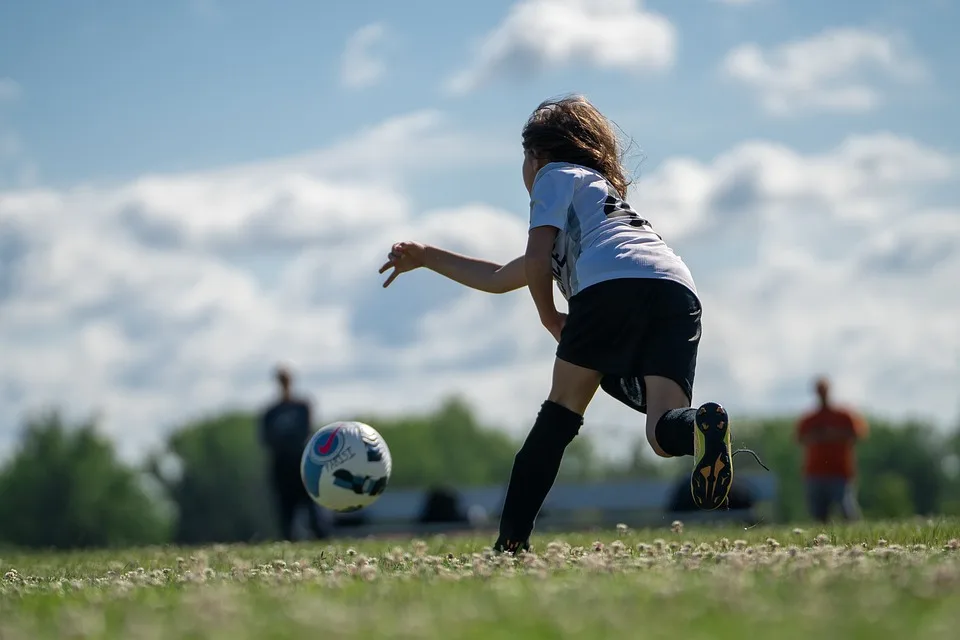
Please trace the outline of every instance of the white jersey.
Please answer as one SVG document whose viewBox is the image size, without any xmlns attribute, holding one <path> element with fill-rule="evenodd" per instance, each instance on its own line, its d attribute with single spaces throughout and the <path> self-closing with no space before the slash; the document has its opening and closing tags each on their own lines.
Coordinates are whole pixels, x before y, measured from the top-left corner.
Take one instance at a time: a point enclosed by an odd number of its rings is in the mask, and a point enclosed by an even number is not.
<svg viewBox="0 0 960 640">
<path fill-rule="evenodd" d="M 688 288 L 693 294 L 698 295 L 691 273 L 684 263 L 653 229 L 651 225 L 622 200 L 615 189 L 600 173 L 585 167 L 568 163 L 554 162 L 546 165 L 538 172 L 533 185 L 530 208 L 530 228 L 549 226 L 559 229 L 552 256 L 553 275 L 564 297 L 568 299 L 589 286 L 608 280 L 627 278 L 647 278 L 672 280 Z"/>
</svg>

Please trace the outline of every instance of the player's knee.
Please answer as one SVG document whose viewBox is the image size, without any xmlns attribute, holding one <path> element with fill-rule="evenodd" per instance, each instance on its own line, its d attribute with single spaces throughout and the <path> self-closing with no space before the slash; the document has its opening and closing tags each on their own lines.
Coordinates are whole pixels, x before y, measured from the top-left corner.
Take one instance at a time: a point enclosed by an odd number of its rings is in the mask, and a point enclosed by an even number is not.
<svg viewBox="0 0 960 640">
<path fill-rule="evenodd" d="M 563 407 L 582 416 L 599 386 L 600 376 L 597 372 L 570 364 L 558 358 L 555 362 L 553 378 L 548 400 Z"/>
<path fill-rule="evenodd" d="M 570 390 L 553 388 L 548 395 L 548 400 L 573 412 L 582 415 L 585 411 L 586 405 L 588 401 L 584 401 L 585 394 Z"/>
</svg>

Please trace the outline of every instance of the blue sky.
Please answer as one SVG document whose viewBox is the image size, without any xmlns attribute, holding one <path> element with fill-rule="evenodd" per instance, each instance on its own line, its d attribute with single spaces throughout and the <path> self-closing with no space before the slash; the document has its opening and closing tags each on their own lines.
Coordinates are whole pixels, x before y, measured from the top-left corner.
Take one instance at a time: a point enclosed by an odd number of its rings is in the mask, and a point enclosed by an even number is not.
<svg viewBox="0 0 960 640">
<path fill-rule="evenodd" d="M 644 7 L 668 16 L 680 35 L 676 63 L 669 73 L 635 79 L 618 72 L 563 68 L 523 82 L 504 82 L 464 98 L 443 96 L 441 81 L 469 59 L 471 43 L 500 22 L 511 2 L 368 2 L 340 3 L 293 0 L 282 6 L 266 1 L 178 0 L 167 2 L 107 0 L 94 3 L 4 3 L 0 11 L 0 70 L 23 88 L 23 97 L 5 114 L 46 183 L 57 185 L 129 178 L 144 172 L 190 170 L 291 154 L 326 145 L 344 134 L 396 113 L 427 107 L 450 110 L 461 123 L 513 138 L 526 113 L 543 97 L 572 90 L 586 92 L 642 144 L 651 162 L 679 152 L 706 159 L 744 137 L 760 136 L 780 140 L 802 150 L 816 149 L 849 132 L 887 128 L 907 132 L 927 143 L 955 145 L 960 138 L 956 127 L 944 126 L 958 98 L 956 62 L 960 49 L 950 25 L 958 18 L 957 4 L 940 0 L 853 2 L 767 0 L 738 7 L 707 0 L 678 3 L 646 2 Z M 933 76 L 945 81 L 886 94 L 884 110 L 782 121 L 755 113 L 747 95 L 719 79 L 716 64 L 730 48 L 746 41 L 768 46 L 809 36 L 829 25 L 896 31 L 909 38 Z M 382 23 L 388 32 L 376 48 L 391 61 L 379 84 L 357 92 L 340 87 L 340 58 L 349 34 L 370 23 Z"/>
<path fill-rule="evenodd" d="M 376 264 L 396 234 L 411 234 L 506 259 L 522 249 L 527 200 L 520 178 L 519 127 L 543 97 L 582 91 L 634 138 L 644 154 L 634 197 L 690 263 L 709 304 L 699 388 L 747 413 L 798 410 L 809 401 L 809 377 L 821 369 L 834 371 L 844 397 L 861 404 L 896 395 L 883 411 L 951 423 L 959 406 L 960 296 L 949 278 L 959 262 L 958 126 L 960 45 L 951 30 L 960 10 L 953 0 L 880 1 L 694 0 L 687 2 L 604 0 L 351 2 L 185 0 L 9 3 L 0 3 L 0 236 L 0 325 L 13 365 L 0 374 L 0 432 L 10 434 L 26 411 L 58 402 L 77 412 L 101 409 L 111 433 L 137 431 L 130 447 L 139 451 L 172 423 L 224 405 L 260 403 L 270 392 L 265 373 L 275 357 L 297 361 L 305 388 L 336 417 L 372 406 L 388 411 L 427 407 L 448 391 L 464 393 L 493 421 L 523 431 L 545 391 L 552 349 L 523 293 L 493 300 L 458 290 L 425 274 L 413 274 L 385 293 L 377 288 Z M 636 418 L 600 400 L 596 421 L 627 428 Z M 260 344 L 238 354 L 237 341 Z"/>
</svg>

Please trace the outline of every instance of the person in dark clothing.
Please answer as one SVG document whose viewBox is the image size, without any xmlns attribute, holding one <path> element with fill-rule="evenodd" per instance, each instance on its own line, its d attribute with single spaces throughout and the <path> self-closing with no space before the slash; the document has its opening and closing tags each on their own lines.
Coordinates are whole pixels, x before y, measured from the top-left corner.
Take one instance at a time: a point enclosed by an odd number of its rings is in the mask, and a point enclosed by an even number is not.
<svg viewBox="0 0 960 640">
<path fill-rule="evenodd" d="M 469 521 L 460 504 L 460 499 L 455 489 L 451 487 L 439 486 L 430 489 L 425 498 L 424 504 L 418 522 L 425 524 L 467 524 Z"/>
<path fill-rule="evenodd" d="M 300 463 L 303 450 L 312 434 L 312 409 L 308 401 L 292 396 L 292 375 L 286 368 L 280 367 L 276 370 L 275 377 L 280 389 L 280 398 L 264 411 L 260 424 L 260 439 L 269 456 L 269 474 L 275 496 L 281 534 L 284 540 L 293 540 L 293 525 L 298 508 L 305 508 L 308 513 L 310 528 L 319 540 L 330 535 L 320 516 L 319 509 L 312 501 L 302 483 L 300 475 Z"/>
<path fill-rule="evenodd" d="M 732 511 L 743 511 L 742 522 L 749 525 L 755 524 L 757 519 L 755 508 L 756 501 L 752 492 L 749 487 L 742 484 L 734 483 L 730 488 L 727 508 Z M 690 489 L 690 484 L 685 475 L 677 482 L 666 506 L 666 513 L 700 512 L 700 508 L 696 503 Z"/>
</svg>

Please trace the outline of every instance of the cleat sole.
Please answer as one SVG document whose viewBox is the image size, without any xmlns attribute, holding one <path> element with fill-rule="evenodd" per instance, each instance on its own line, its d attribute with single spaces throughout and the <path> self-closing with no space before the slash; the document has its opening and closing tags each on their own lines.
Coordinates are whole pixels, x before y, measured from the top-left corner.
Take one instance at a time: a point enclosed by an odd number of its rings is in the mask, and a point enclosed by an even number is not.
<svg viewBox="0 0 960 640">
<path fill-rule="evenodd" d="M 701 510 L 714 510 L 727 505 L 733 478 L 733 470 L 729 444 L 729 422 L 727 412 L 717 403 L 707 403 L 698 409 L 695 420 L 697 451 L 698 456 L 691 478 L 691 491 L 694 502 Z"/>
</svg>

